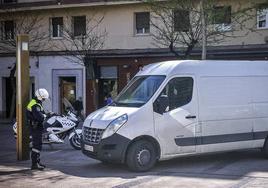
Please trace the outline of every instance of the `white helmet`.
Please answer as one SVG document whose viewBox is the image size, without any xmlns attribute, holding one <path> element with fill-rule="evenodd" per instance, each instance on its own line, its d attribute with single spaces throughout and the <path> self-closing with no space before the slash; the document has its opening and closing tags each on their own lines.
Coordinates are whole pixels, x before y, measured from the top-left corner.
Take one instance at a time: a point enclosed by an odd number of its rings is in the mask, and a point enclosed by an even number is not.
<svg viewBox="0 0 268 188">
<path fill-rule="evenodd" d="M 41 89 L 37 89 L 35 93 L 35 94 L 37 98 L 37 99 L 41 101 L 42 100 L 48 99 L 49 98 L 49 94 L 47 90 L 43 88 L 39 88 Z"/>
</svg>

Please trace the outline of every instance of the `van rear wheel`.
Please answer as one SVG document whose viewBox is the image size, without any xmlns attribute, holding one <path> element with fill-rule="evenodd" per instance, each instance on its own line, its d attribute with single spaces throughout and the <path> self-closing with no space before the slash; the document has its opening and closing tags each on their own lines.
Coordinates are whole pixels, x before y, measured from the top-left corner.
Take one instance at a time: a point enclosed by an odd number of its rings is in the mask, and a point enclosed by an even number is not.
<svg viewBox="0 0 268 188">
<path fill-rule="evenodd" d="M 130 170 L 138 172 L 142 172 L 147 171 L 152 168 L 155 164 L 157 160 L 157 153 L 155 148 L 153 144 L 152 143 L 145 140 L 140 140 L 138 141 L 133 143 L 130 147 L 127 153 L 126 162 Z"/>
</svg>

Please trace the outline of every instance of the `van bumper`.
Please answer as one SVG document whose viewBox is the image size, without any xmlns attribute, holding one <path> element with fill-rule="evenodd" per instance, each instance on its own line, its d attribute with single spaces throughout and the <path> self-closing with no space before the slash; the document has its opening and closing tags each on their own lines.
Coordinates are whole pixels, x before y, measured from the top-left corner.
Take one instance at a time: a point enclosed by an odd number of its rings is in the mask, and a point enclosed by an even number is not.
<svg viewBox="0 0 268 188">
<path fill-rule="evenodd" d="M 128 144 L 129 144 L 131 140 L 116 133 L 111 136 L 107 138 L 101 140 L 99 144 L 93 144 L 84 140 L 85 139 L 81 138 L 81 147 L 82 153 L 91 158 L 96 159 L 102 161 L 112 162 L 119 163 L 124 163 L 125 156 Z"/>
</svg>

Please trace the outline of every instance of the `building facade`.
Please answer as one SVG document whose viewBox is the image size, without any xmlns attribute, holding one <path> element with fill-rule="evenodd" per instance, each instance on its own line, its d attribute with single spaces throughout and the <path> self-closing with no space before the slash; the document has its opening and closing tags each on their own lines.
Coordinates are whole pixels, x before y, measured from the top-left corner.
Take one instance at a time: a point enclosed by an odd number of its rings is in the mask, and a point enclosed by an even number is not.
<svg viewBox="0 0 268 188">
<path fill-rule="evenodd" d="M 5 118 L 9 114 L 11 101 L 10 94 L 12 89 L 10 85 L 10 72 L 15 62 L 14 46 L 8 47 L 9 42 L 14 40 L 17 33 L 27 30 L 36 39 L 31 42 L 40 48 L 34 49 L 35 53 L 31 53 L 30 65 L 31 87 L 33 91 L 37 88 L 46 88 L 51 96 L 51 100 L 46 104 L 48 109 L 58 113 L 63 112 L 65 98 L 72 102 L 80 97 L 83 98 L 85 108 L 88 113 L 101 106 L 105 105 L 105 96 L 109 94 L 115 97 L 143 65 L 169 59 L 177 59 L 166 46 L 156 45 L 152 34 L 157 32 L 150 22 L 152 15 L 147 5 L 142 1 L 84 0 L 58 0 L 54 1 L 34 0 L 1 0 L 0 11 L 1 31 L 0 52 L 0 115 Z M 218 43 L 208 45 L 207 59 L 229 59 L 268 60 L 268 7 L 261 6 L 253 10 L 253 18 L 247 21 L 247 25 L 254 25 L 254 28 L 242 29 L 235 32 L 239 37 L 230 38 Z M 97 29 L 95 34 L 103 33 L 102 46 L 84 49 L 85 44 L 94 44 L 94 40 L 76 43 L 80 36 L 85 36 L 93 28 Z M 94 58 L 94 78 L 87 79 L 87 71 L 80 57 L 90 55 Z M 230 12 L 241 4 L 245 5 L 250 3 L 250 0 L 241 0 L 240 3 L 227 0 L 222 2 L 232 8 Z M 198 46 L 192 50 L 191 58 L 199 59 L 202 51 Z M 233 20 L 219 19 L 220 24 L 225 24 Z M 69 42 L 65 37 L 66 33 L 71 35 Z M 28 24 L 37 17 L 36 24 Z M 259 0 L 259 4 L 264 5 L 264 1 Z M 87 53 L 74 53 L 79 50 Z M 44 36 L 48 36 L 43 38 L 37 35 Z M 25 19 L 31 17 L 32 19 Z"/>
</svg>

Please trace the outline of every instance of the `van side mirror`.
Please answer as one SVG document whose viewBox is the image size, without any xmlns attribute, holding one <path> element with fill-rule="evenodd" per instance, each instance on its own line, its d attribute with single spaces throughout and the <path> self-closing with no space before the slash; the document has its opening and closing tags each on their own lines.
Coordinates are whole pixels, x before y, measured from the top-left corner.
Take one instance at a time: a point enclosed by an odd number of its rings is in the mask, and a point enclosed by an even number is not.
<svg viewBox="0 0 268 188">
<path fill-rule="evenodd" d="M 161 114 L 166 113 L 164 112 L 168 111 L 167 109 L 169 105 L 169 103 L 168 96 L 166 95 L 163 95 L 159 96 L 153 104 L 153 108 L 154 112 Z"/>
</svg>

